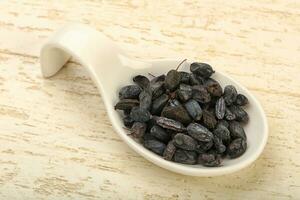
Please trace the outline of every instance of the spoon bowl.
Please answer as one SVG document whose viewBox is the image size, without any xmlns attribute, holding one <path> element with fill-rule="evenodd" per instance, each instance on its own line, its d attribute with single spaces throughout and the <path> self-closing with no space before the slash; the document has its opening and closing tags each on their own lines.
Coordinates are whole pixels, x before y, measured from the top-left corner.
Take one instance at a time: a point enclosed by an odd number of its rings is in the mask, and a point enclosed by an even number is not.
<svg viewBox="0 0 300 200">
<path fill-rule="evenodd" d="M 72 56 L 77 59 L 88 71 L 92 79 L 98 88 L 107 110 L 108 115 L 115 130 L 123 140 L 127 144 L 136 152 L 148 160 L 161 167 L 177 173 L 194 176 L 215 176 L 227 174 L 237 171 L 246 167 L 256 160 L 262 152 L 267 141 L 268 135 L 268 127 L 265 114 L 260 104 L 252 94 L 247 89 L 224 73 L 218 72 L 214 73 L 212 77 L 218 81 L 223 88 L 227 85 L 234 85 L 239 93 L 243 94 L 249 99 L 249 104 L 245 109 L 249 115 L 249 121 L 244 127 L 247 137 L 248 148 L 244 154 L 238 158 L 234 159 L 224 159 L 221 167 L 205 167 L 201 165 L 186 165 L 168 161 L 148 150 L 129 136 L 123 125 L 121 114 L 113 109 L 118 100 L 118 92 L 121 87 L 132 83 L 132 77 L 139 74 L 146 75 L 150 72 L 155 75 L 163 74 L 176 67 L 183 59 L 174 59 L 168 60 L 164 59 L 156 60 L 144 60 L 142 61 L 130 58 L 127 54 L 111 41 L 99 32 L 84 25 L 76 24 L 69 24 L 58 31 L 43 47 L 41 51 L 40 58 L 42 73 L 44 77 L 49 77 L 55 75 Z M 180 71 L 189 71 L 189 67 L 191 62 L 187 61 L 181 65 Z"/>
</svg>

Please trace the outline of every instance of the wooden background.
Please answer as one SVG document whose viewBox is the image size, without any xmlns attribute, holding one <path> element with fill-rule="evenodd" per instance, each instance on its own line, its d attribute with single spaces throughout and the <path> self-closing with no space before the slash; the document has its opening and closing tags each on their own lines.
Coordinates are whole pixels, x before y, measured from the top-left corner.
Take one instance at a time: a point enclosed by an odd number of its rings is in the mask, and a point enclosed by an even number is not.
<svg viewBox="0 0 300 200">
<path fill-rule="evenodd" d="M 197 0 L 177 1 L 171 0 L 133 1 L 85 1 L 59 0 L 55 1 L 13 0 L 1 0 L 0 5 L 0 199 L 203 199 L 300 199 L 300 1 L 296 0 L 221 0 Z M 113 130 L 107 116 L 101 97 L 85 70 L 75 62 L 71 62 L 56 76 L 50 79 L 42 79 L 39 63 L 39 51 L 41 46 L 52 33 L 67 22 L 79 22 L 90 25 L 102 32 L 136 57 L 143 58 L 166 58 L 184 56 L 212 64 L 217 70 L 226 72 L 248 88 L 261 102 L 267 114 L 270 130 L 268 143 L 262 155 L 253 165 L 239 172 L 226 176 L 210 178 L 201 178 L 179 175 L 160 168 L 143 159 L 124 144 Z"/>
</svg>

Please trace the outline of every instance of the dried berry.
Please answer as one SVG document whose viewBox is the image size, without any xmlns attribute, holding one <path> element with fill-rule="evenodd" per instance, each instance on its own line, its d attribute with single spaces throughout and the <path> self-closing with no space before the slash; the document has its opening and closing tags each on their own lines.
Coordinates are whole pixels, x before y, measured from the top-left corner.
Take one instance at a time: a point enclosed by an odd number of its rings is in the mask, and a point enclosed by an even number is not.
<svg viewBox="0 0 300 200">
<path fill-rule="evenodd" d="M 123 119 L 124 126 L 128 128 L 131 128 L 134 122 L 134 120 L 129 116 L 125 116 Z"/>
<path fill-rule="evenodd" d="M 173 140 L 174 140 L 174 145 L 179 148 L 181 149 L 193 151 L 194 150 L 196 150 L 197 144 L 196 140 L 195 140 L 191 137 L 187 135 L 181 133 L 177 133 L 179 134 L 176 134 Z"/>
<path fill-rule="evenodd" d="M 157 81 L 159 82 L 155 82 L 151 84 L 150 83 L 150 88 L 152 92 L 152 98 L 155 99 L 162 95 L 165 91 L 164 86 L 164 82 L 162 81 Z"/>
<path fill-rule="evenodd" d="M 148 139 L 150 140 L 144 140 L 144 144 L 145 148 L 146 148 L 157 154 L 162 156 L 164 151 L 166 147 L 167 146 L 163 143 L 159 141 L 152 139 Z"/>
<path fill-rule="evenodd" d="M 161 114 L 161 116 L 171 119 L 173 119 L 180 122 L 184 124 L 189 124 L 192 120 L 189 115 L 188 113 L 182 105 L 177 105 L 179 106 L 166 106 L 163 110 Z"/>
<path fill-rule="evenodd" d="M 138 75 L 133 78 L 133 82 L 137 84 L 140 88 L 145 89 L 149 87 L 150 83 L 149 79 L 146 77 L 142 75 Z"/>
<path fill-rule="evenodd" d="M 170 99 L 168 102 L 168 106 L 174 107 L 179 106 L 182 104 L 176 99 Z"/>
<path fill-rule="evenodd" d="M 225 114 L 225 110 L 226 108 L 224 99 L 222 97 L 218 99 L 215 106 L 215 113 L 217 118 L 219 119 L 223 119 L 223 118 Z"/>
<path fill-rule="evenodd" d="M 150 117 L 152 118 L 147 122 L 147 130 L 145 131 L 150 132 L 151 128 L 155 125 L 157 125 L 155 118 L 155 116 Z"/>
<path fill-rule="evenodd" d="M 170 91 L 174 91 L 178 86 L 180 84 L 181 76 L 179 72 L 175 70 L 170 70 L 167 74 L 167 76 L 166 76 L 164 84 L 165 84 L 165 88 Z"/>
<path fill-rule="evenodd" d="M 140 93 L 139 97 L 140 105 L 141 108 L 148 110 L 150 110 L 152 102 L 152 93 L 148 90 L 144 90 Z"/>
<path fill-rule="evenodd" d="M 168 129 L 166 129 L 167 133 L 169 133 L 170 134 L 172 139 L 174 138 L 177 133 L 176 131 Z"/>
<path fill-rule="evenodd" d="M 221 163 L 221 156 L 217 154 L 209 153 L 203 153 L 198 156 L 198 163 L 208 167 L 215 167 L 220 165 Z"/>
<path fill-rule="evenodd" d="M 212 140 L 213 139 L 213 135 L 208 129 L 201 125 L 196 123 L 192 123 L 187 126 L 188 135 L 189 135 L 195 139 L 199 141 L 206 142 L 208 142 Z"/>
<path fill-rule="evenodd" d="M 177 89 L 177 94 L 179 98 L 182 102 L 186 102 L 188 100 L 192 97 L 192 87 L 189 85 L 184 84 L 180 84 L 178 91 Z"/>
<path fill-rule="evenodd" d="M 217 127 L 222 125 L 223 126 L 227 128 L 228 130 L 229 124 L 226 120 L 219 120 L 217 126 Z"/>
<path fill-rule="evenodd" d="M 167 77 L 163 74 L 164 75 L 157 76 L 153 78 L 150 82 L 152 84 L 158 82 L 164 82 L 165 81 L 165 77 Z"/>
<path fill-rule="evenodd" d="M 151 116 L 150 112 L 147 110 L 143 108 L 137 107 L 133 107 L 131 111 L 130 116 L 134 121 L 139 122 L 146 122 L 150 120 Z"/>
<path fill-rule="evenodd" d="M 192 87 L 193 96 L 193 100 L 194 99 L 199 102 L 202 103 L 207 103 L 211 101 L 211 97 L 210 95 L 205 88 L 201 85 L 196 85 Z"/>
<path fill-rule="evenodd" d="M 217 152 L 221 154 L 225 152 L 226 151 L 226 147 L 223 143 L 221 139 L 218 137 L 214 137 L 213 142 L 214 140 L 214 146 Z"/>
<path fill-rule="evenodd" d="M 128 110 L 123 110 L 124 117 L 125 116 L 130 115 L 131 109 L 126 109 Z M 136 104 L 136 106 L 137 106 L 137 105 Z M 135 106 L 134 105 L 134 107 L 135 107 Z"/>
<path fill-rule="evenodd" d="M 187 72 L 182 71 L 178 72 L 180 73 L 180 78 L 181 76 L 180 82 L 185 84 L 189 84 L 190 78 L 190 74 Z"/>
<path fill-rule="evenodd" d="M 190 71 L 195 74 L 205 78 L 209 78 L 214 72 L 214 71 L 211 66 L 205 63 L 204 63 L 195 62 L 190 65 Z"/>
<path fill-rule="evenodd" d="M 229 126 L 229 129 L 231 137 L 235 139 L 236 138 L 242 138 L 246 140 L 246 135 L 243 128 L 240 123 L 236 122 L 237 121 L 232 121 Z"/>
<path fill-rule="evenodd" d="M 234 103 L 236 100 L 237 96 L 237 92 L 235 87 L 231 85 L 227 85 L 224 89 L 224 98 L 226 105 L 230 105 Z"/>
<path fill-rule="evenodd" d="M 197 160 L 197 153 L 192 151 L 186 151 L 181 149 L 177 149 L 179 150 L 176 150 L 174 157 L 174 161 L 180 163 L 185 164 L 189 164 L 191 165 L 196 164 Z"/>
<path fill-rule="evenodd" d="M 176 151 L 176 145 L 175 147 L 174 142 L 172 139 L 167 145 L 163 154 L 163 158 L 166 160 L 172 160 L 173 157 Z"/>
<path fill-rule="evenodd" d="M 146 132 L 142 138 L 143 138 L 143 141 L 150 140 L 158 140 L 148 132 Z"/>
<path fill-rule="evenodd" d="M 146 123 L 138 122 L 134 122 L 131 128 L 131 133 L 133 137 L 138 138 L 142 138 L 144 135 L 147 128 L 147 124 Z"/>
<path fill-rule="evenodd" d="M 210 129 L 214 129 L 216 127 L 217 123 L 217 121 L 213 113 L 208 111 L 209 110 L 204 110 L 203 113 L 203 123 L 206 127 Z"/>
<path fill-rule="evenodd" d="M 249 117 L 246 111 L 242 109 L 242 108 L 238 106 L 232 105 L 233 106 L 229 106 L 231 107 L 229 108 L 232 113 L 236 116 L 236 119 L 237 121 L 245 123 L 248 122 L 249 118 Z"/>
<path fill-rule="evenodd" d="M 205 87 L 210 94 L 210 95 L 215 97 L 219 97 L 221 96 L 223 91 L 222 92 L 222 88 L 219 83 L 215 80 L 211 78 L 210 78 L 206 80 L 204 84 L 205 86 Z"/>
<path fill-rule="evenodd" d="M 247 104 L 248 104 L 248 99 L 245 95 L 241 94 L 238 94 L 236 99 L 235 104 L 239 106 L 243 106 Z"/>
<path fill-rule="evenodd" d="M 164 94 L 162 95 L 153 101 L 151 111 L 152 114 L 156 115 L 160 115 L 161 112 L 164 107 L 167 103 L 169 99 L 168 95 Z"/>
<path fill-rule="evenodd" d="M 200 120 L 202 116 L 202 110 L 199 104 L 196 100 L 190 99 L 192 100 L 190 100 L 186 103 L 184 104 L 185 108 L 189 114 L 194 120 L 199 121 L 200 121 Z"/>
<path fill-rule="evenodd" d="M 198 142 L 198 144 L 196 148 L 196 152 L 200 154 L 203 153 L 204 153 L 211 149 L 213 146 L 214 144 L 212 139 L 211 141 L 207 142 Z"/>
<path fill-rule="evenodd" d="M 153 77 L 150 81 L 146 76 L 138 75 L 133 77 L 133 82 L 137 85 L 128 85 L 122 88 L 119 93 L 120 100 L 115 106 L 115 110 L 121 110 L 124 125 L 129 128 L 133 137 L 138 141 L 142 142 L 145 148 L 161 156 L 166 160 L 179 163 L 188 164 L 199 164 L 210 167 L 220 166 L 222 158 L 235 158 L 243 154 L 247 149 L 246 135 L 242 125 L 250 119 L 247 112 L 241 107 L 249 103 L 247 97 L 242 94 L 238 94 L 235 87 L 231 85 L 225 86 L 223 95 L 223 90 L 219 82 L 210 77 L 214 72 L 211 66 L 205 63 L 192 63 L 190 66 L 191 73 L 181 71 L 177 71 L 179 67 L 185 60 L 178 65 L 177 70 L 171 70 L 165 75 L 155 76 L 149 73 Z"/>
<path fill-rule="evenodd" d="M 230 132 L 224 125 L 218 124 L 217 128 L 213 131 L 213 132 L 215 136 L 216 137 L 220 138 L 223 142 L 228 143 L 230 140 Z"/>
<path fill-rule="evenodd" d="M 231 111 L 230 109 L 226 108 L 225 113 L 225 119 L 229 121 L 235 120 L 236 119 L 236 115 L 232 112 Z"/>
<path fill-rule="evenodd" d="M 203 83 L 203 81 L 201 77 L 199 77 L 196 75 L 192 73 L 191 75 L 190 73 L 190 81 L 189 79 L 190 85 L 202 85 Z"/>
<path fill-rule="evenodd" d="M 123 87 L 119 92 L 119 98 L 122 99 L 137 99 L 141 91 L 141 88 L 139 86 L 135 85 L 130 85 Z"/>
<path fill-rule="evenodd" d="M 233 140 L 229 145 L 227 149 L 228 155 L 232 158 L 236 158 L 240 156 L 246 151 L 247 145 L 246 141 L 242 138 L 238 138 L 238 139 Z"/>
<path fill-rule="evenodd" d="M 124 99 L 120 100 L 115 106 L 115 109 L 118 110 L 130 110 L 134 107 L 138 106 L 139 105 L 139 101 L 135 99 Z"/>
<path fill-rule="evenodd" d="M 186 130 L 182 123 L 179 122 L 174 120 L 163 117 L 155 117 L 156 123 L 160 126 L 167 129 L 173 130 L 177 132 L 181 132 Z"/>
<path fill-rule="evenodd" d="M 150 132 L 150 136 L 151 135 L 160 141 L 165 142 L 163 143 L 167 143 L 170 139 L 170 134 L 168 133 L 162 128 L 159 126 L 155 125 L 151 128 Z"/>
</svg>

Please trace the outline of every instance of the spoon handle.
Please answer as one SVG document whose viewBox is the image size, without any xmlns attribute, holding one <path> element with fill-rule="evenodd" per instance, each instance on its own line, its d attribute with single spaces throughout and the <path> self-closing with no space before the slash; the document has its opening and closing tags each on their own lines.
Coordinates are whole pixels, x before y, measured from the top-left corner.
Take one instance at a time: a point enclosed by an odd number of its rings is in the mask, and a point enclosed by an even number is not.
<svg viewBox="0 0 300 200">
<path fill-rule="evenodd" d="M 76 58 L 82 65 L 89 68 L 89 70 L 94 71 L 100 66 L 106 66 L 100 68 L 108 68 L 107 64 L 112 65 L 120 63 L 119 57 L 118 59 L 119 54 L 124 54 L 119 47 L 115 44 L 108 38 L 99 32 L 85 25 L 79 24 L 68 24 L 56 32 L 48 41 L 43 47 L 40 56 L 41 60 L 42 73 L 44 77 L 48 77 L 52 76 L 72 57 Z M 102 73 L 106 73 L 103 70 Z"/>
<path fill-rule="evenodd" d="M 120 48 L 104 35 L 97 31 L 85 25 L 79 24 L 68 24 L 54 34 L 42 48 L 40 54 L 40 58 L 42 73 L 44 77 L 50 77 L 56 74 L 72 56 L 85 68 L 86 68 L 95 84 L 99 89 L 103 98 L 109 101 L 113 100 L 115 95 L 111 94 L 116 92 L 120 86 L 125 83 L 122 82 L 129 80 L 129 76 L 133 74 L 135 69 L 133 67 L 137 62 L 127 56 Z M 143 66 L 143 63 L 139 64 Z"/>
</svg>

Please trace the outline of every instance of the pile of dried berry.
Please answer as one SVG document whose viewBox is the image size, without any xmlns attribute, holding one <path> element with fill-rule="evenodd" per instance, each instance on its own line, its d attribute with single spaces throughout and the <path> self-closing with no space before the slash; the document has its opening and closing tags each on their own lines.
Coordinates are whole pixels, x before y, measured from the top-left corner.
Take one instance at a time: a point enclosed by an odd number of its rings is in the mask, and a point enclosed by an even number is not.
<svg viewBox="0 0 300 200">
<path fill-rule="evenodd" d="M 195 62 L 190 65 L 190 73 L 178 70 L 179 65 L 176 70 L 171 70 L 165 75 L 161 75 L 149 80 L 146 76 L 138 75 L 133 78 L 134 85 L 129 85 L 122 88 L 119 92 L 120 101 L 115 105 L 115 109 L 122 110 L 124 113 L 123 121 L 125 126 L 130 129 L 131 135 L 142 143 L 144 147 L 168 160 L 185 164 L 200 164 L 211 167 L 220 165 L 222 158 L 226 157 L 233 158 L 239 157 L 246 151 L 247 145 L 247 139 L 242 124 L 247 122 L 249 118 L 247 112 L 241 106 L 248 104 L 248 100 L 243 94 L 238 94 L 236 88 L 231 85 L 227 85 L 223 90 L 219 83 L 214 79 L 210 78 L 214 71 L 211 66 L 205 63 L 201 63 Z"/>
</svg>

